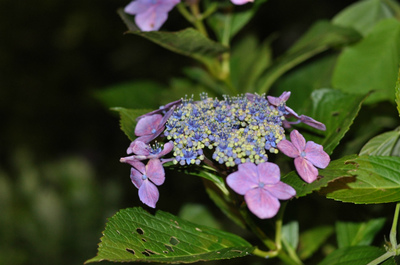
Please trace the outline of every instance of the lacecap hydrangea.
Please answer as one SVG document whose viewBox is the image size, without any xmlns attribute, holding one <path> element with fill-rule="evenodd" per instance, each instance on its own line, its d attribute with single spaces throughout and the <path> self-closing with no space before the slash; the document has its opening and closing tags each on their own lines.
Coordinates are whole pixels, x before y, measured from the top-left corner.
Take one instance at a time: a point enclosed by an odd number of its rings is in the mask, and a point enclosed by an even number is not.
<svg viewBox="0 0 400 265">
<path fill-rule="evenodd" d="M 300 122 L 321 130 L 325 130 L 325 125 L 305 115 L 299 115 L 285 104 L 291 93 L 286 91 L 279 97 L 275 97 L 248 93 L 234 97 L 226 96 L 220 99 L 208 97 L 206 93 L 201 94 L 199 100 L 195 100 L 193 96 L 172 102 L 156 110 L 139 117 L 134 133 L 139 137 L 131 143 L 127 151 L 130 156 L 121 158 L 121 162 L 129 163 L 132 167 L 131 174 L 132 183 L 139 189 L 139 197 L 143 203 L 154 208 L 159 198 L 157 186 L 161 185 L 165 179 L 165 172 L 163 166 L 166 163 L 173 166 L 198 166 L 200 171 L 203 164 L 210 166 L 221 173 L 225 171 L 227 185 L 234 191 L 243 196 L 250 211 L 260 218 L 270 218 L 276 215 L 280 206 L 279 199 L 289 199 L 296 194 L 295 190 L 290 186 L 280 181 L 280 169 L 276 164 L 269 162 L 269 157 L 280 152 L 294 159 L 296 169 L 301 177 L 309 184 L 318 177 L 318 168 L 325 168 L 331 162 L 328 154 L 324 152 L 322 146 L 312 142 L 305 142 L 304 138 L 296 129 L 291 132 L 291 142 L 286 139 L 285 130 Z M 289 121 L 287 117 L 293 117 L 295 121 Z"/>
</svg>

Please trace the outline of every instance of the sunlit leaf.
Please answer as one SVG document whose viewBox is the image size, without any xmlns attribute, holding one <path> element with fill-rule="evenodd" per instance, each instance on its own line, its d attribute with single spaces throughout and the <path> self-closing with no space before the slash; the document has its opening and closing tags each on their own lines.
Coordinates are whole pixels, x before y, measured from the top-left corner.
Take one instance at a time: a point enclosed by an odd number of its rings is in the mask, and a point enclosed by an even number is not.
<svg viewBox="0 0 400 265">
<path fill-rule="evenodd" d="M 357 169 L 349 171 L 352 177 L 341 178 L 331 183 L 325 190 L 326 197 L 345 202 L 370 204 L 377 203 L 387 203 L 400 201 L 400 157 L 380 156 L 360 156 L 347 162 L 355 165 Z"/>
<path fill-rule="evenodd" d="M 397 107 L 397 109 L 400 117 L 400 67 L 399 69 L 398 77 L 397 79 L 395 89 L 395 99 Z"/>
<path fill-rule="evenodd" d="M 158 210 L 155 214 L 151 214 L 140 208 L 129 208 L 120 211 L 112 217 L 108 221 L 99 246 L 97 256 L 85 262 L 87 263 L 105 260 L 117 262 L 148 262 L 171 263 L 190 263 L 201 261 L 227 259 L 245 256 L 250 254 L 253 248 L 248 242 L 238 236 L 217 229 L 195 224 L 179 218 L 171 214 Z"/>
<path fill-rule="evenodd" d="M 345 222 L 336 222 L 336 233 L 338 245 L 339 248 L 342 248 L 350 246 L 366 246 L 371 244 L 375 236 L 382 228 L 385 222 L 385 218 L 380 218 L 378 219 L 373 219 L 366 222 L 359 223 Z"/>
<path fill-rule="evenodd" d="M 400 156 L 400 145 L 399 141 L 400 133 L 400 128 L 392 131 L 386 132 L 375 137 L 371 139 L 364 145 L 359 154 L 359 155 L 390 156 Z"/>
<path fill-rule="evenodd" d="M 400 63 L 400 22 L 393 19 L 388 19 L 380 21 L 365 38 L 353 46 L 347 47 L 339 57 L 334 73 L 332 81 L 334 87 L 343 91 L 360 94 L 364 94 L 370 91 L 374 91 L 366 101 L 370 103 L 385 100 L 393 101 L 394 97 L 393 89 L 394 90 L 398 74 L 398 67 Z"/>
</svg>

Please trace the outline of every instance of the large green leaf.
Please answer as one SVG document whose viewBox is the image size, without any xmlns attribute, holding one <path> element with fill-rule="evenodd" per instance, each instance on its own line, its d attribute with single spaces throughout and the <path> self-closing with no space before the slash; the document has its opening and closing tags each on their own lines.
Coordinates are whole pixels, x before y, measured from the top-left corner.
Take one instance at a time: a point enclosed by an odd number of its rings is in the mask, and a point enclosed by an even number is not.
<svg viewBox="0 0 400 265">
<path fill-rule="evenodd" d="M 161 105 L 160 98 L 153 96 L 158 94 L 164 90 L 165 86 L 153 81 L 135 81 L 133 82 L 128 82 L 114 85 L 105 89 L 98 91 L 96 91 L 95 96 L 97 98 L 107 107 L 118 107 L 139 109 L 148 108 L 155 108 Z"/>
<path fill-rule="evenodd" d="M 314 228 L 313 228 L 304 232 L 300 234 L 298 254 L 301 259 L 304 260 L 312 256 L 313 253 L 318 250 L 325 241 L 331 236 L 334 231 L 333 227 L 331 226 L 319 226 Z"/>
<path fill-rule="evenodd" d="M 114 108 L 112 108 L 112 110 L 117 111 L 118 111 L 120 115 L 120 127 L 121 129 L 132 142 L 136 137 L 135 133 L 135 127 L 137 123 L 136 118 L 142 115 L 151 111 L 153 110 L 149 109 L 129 109 L 118 107 Z"/>
<path fill-rule="evenodd" d="M 327 153 L 330 155 L 349 129 L 354 120 L 358 114 L 362 104 L 365 99 L 365 95 L 358 95 L 348 94 L 337 90 L 329 89 L 320 89 L 314 91 L 311 95 L 311 99 L 303 103 L 304 104 L 302 109 L 296 111 L 300 114 L 305 114 L 325 124 L 327 129 L 324 132 L 312 129 L 305 125 L 300 127 L 308 129 L 302 132 L 307 141 L 313 141 L 322 145 Z M 290 106 L 290 100 L 287 105 Z"/>
<path fill-rule="evenodd" d="M 400 117 L 400 67 L 399 69 L 398 77 L 397 79 L 395 89 L 395 99 L 397 107 L 397 109 Z"/>
<path fill-rule="evenodd" d="M 355 165 L 347 162 L 353 160 L 355 156 L 348 156 L 337 160 L 331 161 L 327 168 L 319 170 L 319 174 L 320 178 L 313 182 L 308 184 L 298 176 L 294 170 L 282 178 L 283 182 L 288 184 L 293 187 L 296 191 L 296 197 L 301 197 L 306 195 L 314 191 L 320 190 L 321 188 L 326 187 L 328 183 L 340 178 L 351 176 L 349 172 L 350 171 L 355 169 Z"/>
<path fill-rule="evenodd" d="M 371 139 L 364 145 L 359 154 L 359 155 L 390 156 L 400 156 L 400 143 L 399 139 L 400 135 L 400 128 L 396 128 L 398 129 L 392 131 L 386 132 L 375 137 Z"/>
<path fill-rule="evenodd" d="M 359 1 L 351 5 L 336 15 L 332 20 L 334 24 L 342 26 L 351 27 L 355 29 L 363 35 L 365 36 L 380 20 L 394 17 L 394 14 L 390 7 L 387 3 L 387 1 L 377 0 L 368 0 L 364 1 Z"/>
<path fill-rule="evenodd" d="M 354 246 L 350 247 L 338 249 L 326 257 L 319 265 L 364 265 L 379 257 L 385 253 L 385 251 L 376 247 L 368 246 Z M 397 264 L 392 260 L 388 260 L 390 261 L 383 263 L 386 265 L 393 265 Z"/>
<path fill-rule="evenodd" d="M 334 47 L 335 48 L 341 47 L 358 41 L 361 37 L 355 30 L 334 25 L 326 21 L 320 21 L 315 23 L 303 37 L 294 44 L 292 48 L 279 59 L 273 66 L 268 69 L 260 79 L 257 87 L 254 92 L 262 93 L 267 92 L 273 83 L 286 72 L 295 66 L 315 55 Z"/>
<path fill-rule="evenodd" d="M 347 47 L 339 57 L 334 73 L 332 81 L 334 87 L 343 91 L 360 94 L 364 94 L 372 90 L 376 91 L 368 98 L 367 103 L 375 102 L 383 100 L 388 100 L 393 101 L 394 97 L 393 90 L 395 86 L 398 73 L 398 67 L 400 63 L 400 22 L 393 19 L 387 19 L 379 22 L 363 40 L 353 46 Z"/>
<path fill-rule="evenodd" d="M 375 236 L 382 228 L 385 223 L 385 218 L 381 218 L 377 219 L 373 219 L 367 222 L 358 223 L 348 222 L 336 222 L 335 227 L 336 225 L 336 232 L 338 247 L 341 248 L 352 246 L 366 246 L 371 244 Z"/>
<path fill-rule="evenodd" d="M 387 203 L 400 201 L 400 157 L 380 156 L 360 156 L 347 162 L 356 165 L 356 169 L 348 172 L 352 175 L 352 177 L 342 178 L 330 183 L 326 190 L 326 197 L 345 202 L 370 204 L 375 203 Z"/>
<path fill-rule="evenodd" d="M 204 261 L 226 259 L 240 257 L 248 255 L 252 252 L 253 248 L 248 242 L 238 236 L 216 229 L 192 223 L 179 218 L 171 214 L 157 210 L 154 215 L 147 212 L 141 208 L 129 208 L 120 211 L 112 217 L 108 221 L 99 246 L 97 256 L 85 262 L 87 263 L 105 260 L 117 262 L 148 262 L 171 263 L 191 263 L 199 261 Z"/>
</svg>

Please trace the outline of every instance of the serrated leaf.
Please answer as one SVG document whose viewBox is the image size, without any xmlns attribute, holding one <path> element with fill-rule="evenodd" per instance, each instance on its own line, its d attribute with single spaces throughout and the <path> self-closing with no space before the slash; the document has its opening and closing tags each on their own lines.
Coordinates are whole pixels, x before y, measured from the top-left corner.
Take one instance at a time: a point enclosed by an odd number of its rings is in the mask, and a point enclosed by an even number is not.
<svg viewBox="0 0 400 265">
<path fill-rule="evenodd" d="M 333 252 L 324 259 L 319 265 L 363 265 L 367 264 L 373 260 L 386 253 L 385 251 L 376 247 L 368 246 L 353 246 L 350 247 L 338 249 Z M 396 264 L 394 263 L 386 263 L 389 264 Z"/>
<path fill-rule="evenodd" d="M 312 254 L 316 252 L 327 239 L 333 234 L 334 230 L 332 226 L 319 226 L 306 231 L 300 234 L 298 254 L 300 258 L 300 259 L 304 260 L 312 256 Z"/>
<path fill-rule="evenodd" d="M 348 222 L 336 222 L 335 227 L 336 225 L 336 232 L 338 247 L 341 248 L 352 246 L 366 246 L 371 244 L 375 236 L 382 228 L 385 222 L 385 218 L 380 218 L 376 219 L 373 219 L 367 222 L 358 223 Z"/>
<path fill-rule="evenodd" d="M 127 137 L 132 141 L 136 138 L 135 131 L 135 127 L 137 123 L 136 118 L 153 110 L 149 109 L 129 109 L 117 107 L 116 108 L 112 108 L 112 110 L 119 112 L 120 118 L 120 127 Z"/>
<path fill-rule="evenodd" d="M 351 27 L 355 29 L 363 35 L 365 36 L 377 23 L 383 19 L 385 19 L 394 17 L 394 14 L 390 8 L 385 1 L 379 0 L 368 0 L 366 1 L 359 1 L 349 6 L 335 16 L 332 20 L 334 24 L 342 26 Z"/>
<path fill-rule="evenodd" d="M 339 57 L 334 73 L 332 81 L 334 87 L 343 91 L 361 94 L 374 90 L 375 92 L 368 98 L 367 102 L 371 103 L 384 100 L 394 101 L 393 92 L 398 74 L 398 66 L 400 63 L 400 22 L 393 19 L 387 19 L 379 22 L 365 38 L 353 46 L 347 47 Z"/>
<path fill-rule="evenodd" d="M 400 134 L 400 129 L 396 129 L 396 130 L 383 133 L 371 139 L 364 145 L 359 154 L 359 155 L 388 156 L 400 156 L 399 140 Z"/>
<path fill-rule="evenodd" d="M 94 96 L 101 101 L 105 106 L 110 108 L 115 107 L 142 109 L 151 107 L 155 108 L 161 105 L 160 98 L 153 96 L 158 94 L 166 88 L 162 85 L 156 82 L 143 80 L 143 81 L 126 82 L 124 83 L 114 85 L 102 90 L 96 91 Z"/>
<path fill-rule="evenodd" d="M 353 176 L 351 177 L 343 178 L 331 183 L 326 189 L 326 197 L 329 198 L 345 202 L 370 204 L 375 203 L 387 203 L 400 201 L 400 157 L 378 156 L 360 156 L 348 162 L 356 165 L 356 169 L 348 172 Z"/>
<path fill-rule="evenodd" d="M 262 93 L 266 93 L 274 82 L 287 71 L 315 55 L 334 47 L 336 48 L 353 43 L 359 40 L 362 37 L 354 30 L 333 25 L 326 21 L 320 21 L 315 23 L 303 37 L 295 43 L 293 47 L 277 61 L 277 63 L 267 70 L 260 79 L 255 92 Z"/>
<path fill-rule="evenodd" d="M 328 183 L 340 178 L 352 175 L 348 172 L 355 169 L 355 165 L 347 162 L 352 161 L 355 157 L 355 155 L 351 156 L 347 156 L 337 160 L 331 161 L 327 168 L 323 169 L 319 169 L 319 178 L 315 181 L 309 184 L 302 180 L 294 170 L 282 178 L 283 182 L 293 187 L 296 191 L 296 197 L 301 197 L 306 195 L 314 191 L 320 190 L 321 188 L 326 187 Z"/>
<path fill-rule="evenodd" d="M 192 223 L 179 218 L 173 215 L 159 210 L 153 215 L 138 207 L 121 210 L 108 221 L 99 246 L 97 256 L 85 262 L 87 263 L 105 260 L 116 262 L 147 262 L 170 263 L 190 263 L 200 261 L 227 259 L 245 256 L 250 254 L 253 248 L 248 242 L 236 235 L 212 228 Z"/>
<path fill-rule="evenodd" d="M 206 37 L 194 28 L 187 28 L 183 30 L 174 32 L 151 31 L 147 32 L 139 31 L 132 21 L 132 16 L 128 15 L 122 9 L 118 9 L 118 13 L 129 29 L 128 33 L 143 37 L 173 52 L 193 58 L 201 62 L 210 67 L 217 58 L 224 53 L 229 51 L 228 47 L 225 46 Z"/>
</svg>

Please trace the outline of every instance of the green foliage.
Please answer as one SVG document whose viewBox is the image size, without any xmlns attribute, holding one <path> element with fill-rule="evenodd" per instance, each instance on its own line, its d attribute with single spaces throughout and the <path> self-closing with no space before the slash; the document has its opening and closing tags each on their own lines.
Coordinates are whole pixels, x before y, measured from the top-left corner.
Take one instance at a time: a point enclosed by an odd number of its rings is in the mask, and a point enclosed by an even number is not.
<svg viewBox="0 0 400 265">
<path fill-rule="evenodd" d="M 107 224 L 100 243 L 97 256 L 85 262 L 87 263 L 105 260 L 123 262 L 141 261 L 148 262 L 173 263 L 190 263 L 198 261 L 211 260 L 227 259 L 249 255 L 253 248 L 247 241 L 235 235 L 220 230 L 189 222 L 167 213 L 158 210 L 154 215 L 147 212 L 141 208 L 131 208 L 120 211 L 111 218 Z"/>
<path fill-rule="evenodd" d="M 400 156 L 400 142 L 399 144 L 400 131 L 398 127 L 397 129 L 392 131 L 386 132 L 375 137 L 371 139 L 364 145 L 359 154 L 360 155 L 384 156 Z"/>
<path fill-rule="evenodd" d="M 313 228 L 306 231 L 300 234 L 300 238 L 299 240 L 300 242 L 298 251 L 300 259 L 304 260 L 312 256 L 331 235 L 333 234 L 334 230 L 332 226 L 319 226 L 314 228 Z"/>
<path fill-rule="evenodd" d="M 393 89 L 395 86 L 398 73 L 398 66 L 400 62 L 400 22 L 393 19 L 385 19 L 376 24 L 364 39 L 352 46 L 346 48 L 339 57 L 335 70 L 332 83 L 334 87 L 343 91 L 359 94 L 364 94 L 370 91 L 375 91 L 366 101 L 370 103 L 385 100 L 393 101 Z"/>
<path fill-rule="evenodd" d="M 367 264 L 376 258 L 377 258 L 385 253 L 385 251 L 376 247 L 368 246 L 351 246 L 353 247 L 342 248 L 338 249 L 325 258 L 319 265 L 363 265 Z M 392 260 L 388 260 L 390 261 L 383 263 L 386 265 L 393 265 L 397 264 Z"/>
<path fill-rule="evenodd" d="M 146 110 L 140 109 L 128 109 L 117 107 L 111 109 L 120 113 L 120 126 L 121 130 L 125 133 L 128 138 L 132 141 L 136 138 L 135 131 L 134 133 L 136 124 L 137 123 L 136 118 L 153 110 L 149 109 L 144 109 Z"/>
<path fill-rule="evenodd" d="M 396 82 L 395 93 L 395 100 L 397 105 L 397 109 L 400 117 L 400 69 L 399 67 L 399 72 L 398 77 Z"/>
</svg>

